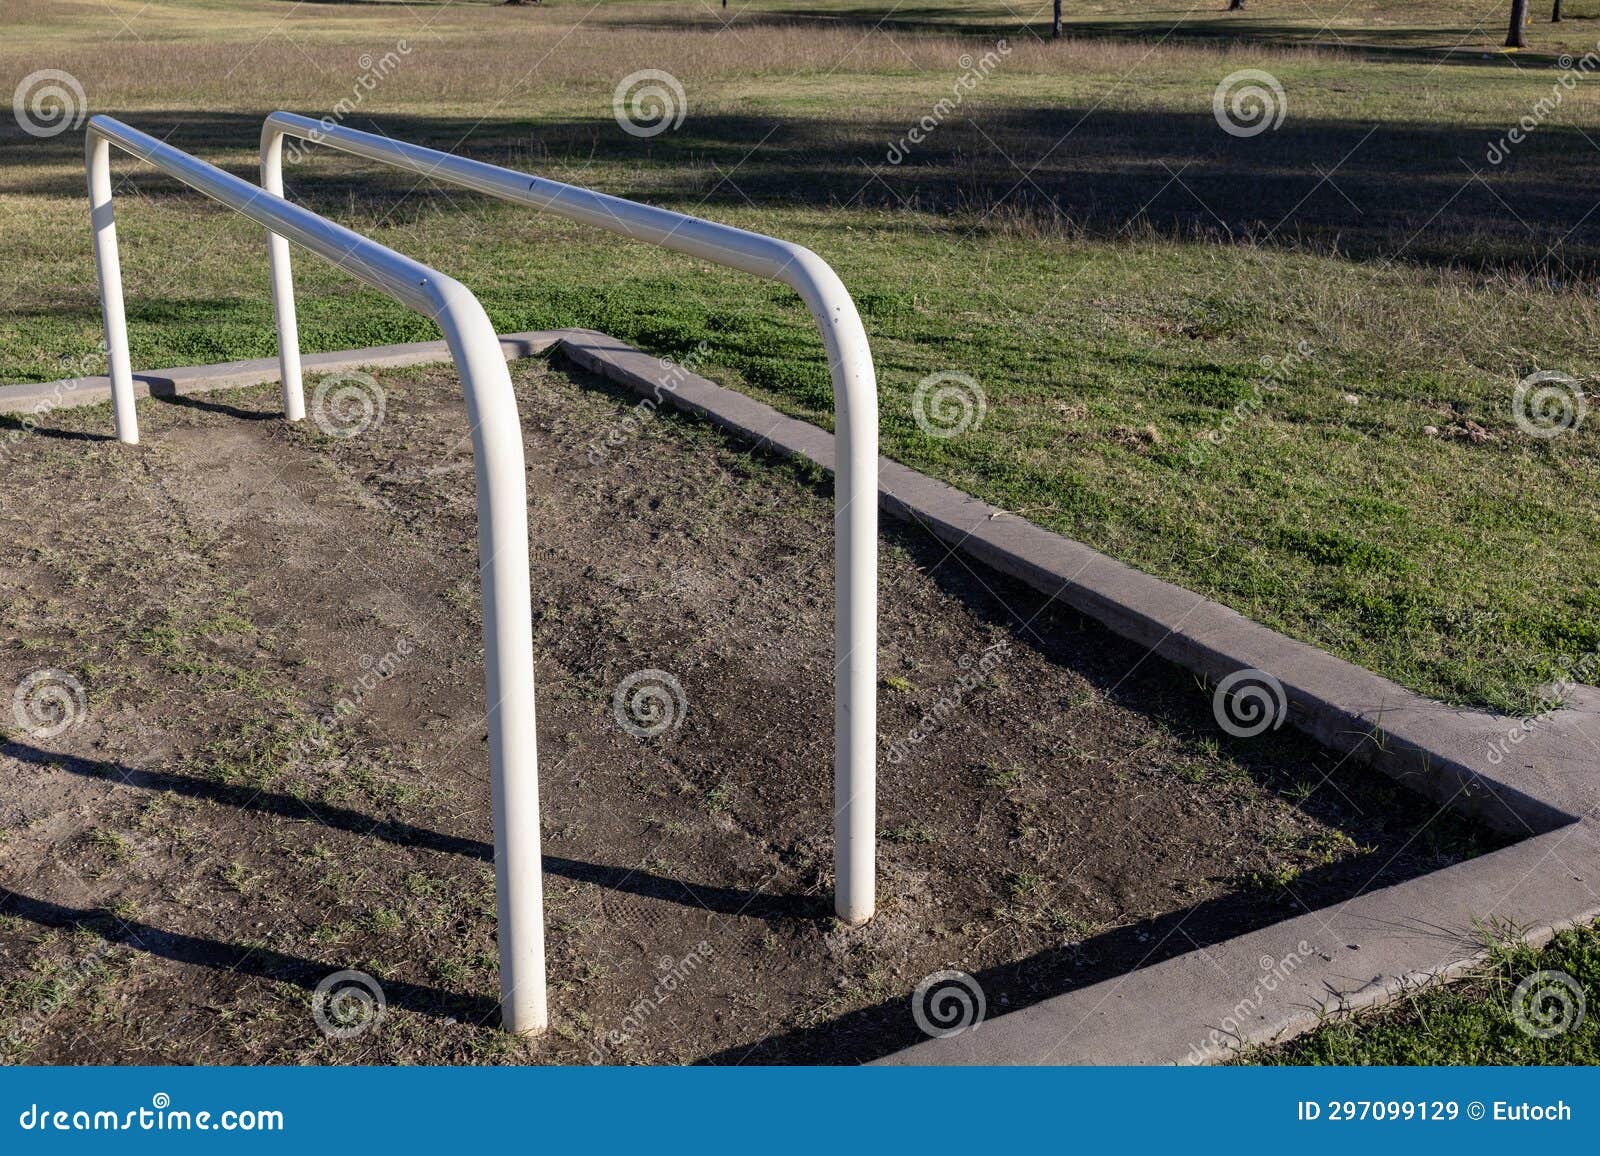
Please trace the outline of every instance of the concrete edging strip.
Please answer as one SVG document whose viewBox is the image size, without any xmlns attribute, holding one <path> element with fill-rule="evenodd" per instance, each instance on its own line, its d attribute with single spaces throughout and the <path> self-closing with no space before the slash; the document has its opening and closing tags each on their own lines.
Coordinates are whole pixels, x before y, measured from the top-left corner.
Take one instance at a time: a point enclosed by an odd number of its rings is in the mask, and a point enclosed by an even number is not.
<svg viewBox="0 0 1600 1156">
<path fill-rule="evenodd" d="M 135 397 L 187 396 L 278 382 L 281 374 L 277 357 L 138 373 L 133 374 Z M 98 375 L 43 383 L 0 386 L 0 415 L 39 414 L 58 408 L 70 408 L 110 402 L 111 396 L 109 377 Z M 391 368 L 450 361 L 445 341 L 440 340 L 307 355 L 302 360 L 303 369 L 310 374 L 327 374 L 372 368 Z M 560 340 L 557 333 L 528 332 L 501 336 L 501 346 L 508 360 L 534 356 L 545 351 Z"/>
<path fill-rule="evenodd" d="M 1600 810 L 1600 690 L 1578 686 L 1562 709 L 1526 721 L 1439 703 L 1179 587 L 1152 577 L 889 459 L 880 459 L 880 500 L 885 513 L 920 526 L 978 561 L 1028 584 L 1175 664 L 1215 681 L 1242 669 L 1266 672 L 1284 688 L 1288 721 L 1321 743 L 1370 763 L 1423 794 L 1527 839 L 1499 851 L 1014 1011 L 959 1036 L 930 1040 L 889 1057 L 884 1063 L 1209 1063 L 1244 1045 L 1268 1042 L 1309 1030 L 1330 1010 L 1377 1004 L 1428 978 L 1453 978 L 1482 958 L 1479 921 L 1494 917 L 1534 941 L 1600 915 L 1600 842 L 1594 821 Z M 834 435 L 599 332 L 568 329 L 506 335 L 500 340 L 508 360 L 556 350 L 576 364 L 657 404 L 670 404 L 774 453 L 805 458 L 832 472 Z M 139 396 L 185 395 L 278 381 L 276 358 L 136 374 Z M 33 414 L 109 401 L 107 378 L 92 377 L 0 388 L 0 414 Z M 449 358 L 441 341 L 309 355 L 304 366 L 314 374 L 424 364 Z M 1271 978 L 1270 990 L 1240 991 L 1238 975 Z"/>
</svg>

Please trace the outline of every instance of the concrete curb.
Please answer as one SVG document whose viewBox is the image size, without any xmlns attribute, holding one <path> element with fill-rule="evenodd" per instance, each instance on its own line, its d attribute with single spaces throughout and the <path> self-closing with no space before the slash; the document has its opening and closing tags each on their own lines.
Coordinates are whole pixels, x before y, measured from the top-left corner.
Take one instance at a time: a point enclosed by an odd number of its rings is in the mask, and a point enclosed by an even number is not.
<svg viewBox="0 0 1600 1156">
<path fill-rule="evenodd" d="M 878 1061 L 885 1065 L 1204 1064 L 1226 1060 L 1245 1047 L 1281 1042 L 1313 1029 L 1330 1015 L 1373 1007 L 1424 985 L 1459 978 L 1484 961 L 1487 921 L 1516 927 L 1523 939 L 1538 946 L 1561 929 L 1600 917 L 1600 847 L 1590 824 L 1579 823 L 1454 866 L 1046 1000 L 952 1037 L 928 1040 Z"/>
<path fill-rule="evenodd" d="M 1135 570 L 893 461 L 880 458 L 880 498 L 885 512 L 923 527 L 949 545 L 1069 606 L 1177 665 L 1215 681 L 1242 669 L 1267 673 L 1283 688 L 1288 721 L 1323 744 L 1362 759 L 1417 791 L 1527 840 L 1497 852 L 1006 1014 L 958 1036 L 928 1041 L 887 1058 L 884 1063 L 1183 1063 L 1216 1061 L 1241 1048 L 1309 1031 L 1329 1011 L 1377 1004 L 1425 980 L 1453 978 L 1482 959 L 1481 921 L 1495 919 L 1535 941 L 1600 915 L 1600 690 L 1578 686 L 1563 709 L 1527 721 L 1441 704 L 1311 646 L 1268 629 L 1208 599 Z M 645 397 L 690 412 L 772 453 L 802 457 L 833 470 L 833 435 L 598 332 L 571 329 L 507 335 L 501 339 L 508 360 L 554 350 L 579 366 Z M 140 395 L 183 395 L 277 381 L 275 358 L 138 375 Z M 109 383 L 101 377 L 0 388 L 0 413 L 25 413 L 108 401 Z M 307 356 L 311 373 L 412 365 L 449 359 L 442 341 Z"/>
<path fill-rule="evenodd" d="M 277 358 L 261 358 L 211 365 L 185 367 L 134 374 L 135 397 L 185 396 L 279 382 L 279 364 Z M 0 414 L 41 414 L 57 408 L 69 408 L 109 402 L 111 397 L 109 377 L 100 375 L 42 383 L 0 386 Z M 324 374 L 368 368 L 390 368 L 450 361 L 450 354 L 443 340 L 305 355 L 301 363 L 306 374 Z M 500 338 L 503 351 L 509 360 L 541 354 L 561 339 L 558 332 L 509 334 Z"/>
<path fill-rule="evenodd" d="M 880 496 L 885 512 L 925 528 L 953 547 L 1104 624 L 1117 633 L 1214 682 L 1238 670 L 1269 672 L 1282 686 L 1288 698 L 1288 721 L 1331 749 L 1354 753 L 1427 796 L 1475 814 L 1499 829 L 1518 835 L 1545 832 L 1585 814 L 1599 813 L 1600 692 L 1583 687 L 1568 706 L 1532 728 L 1519 728 L 1519 720 L 1441 704 L 1312 646 L 1266 628 L 1212 600 L 1148 575 L 889 459 L 880 459 Z M 580 366 L 625 387 L 683 409 L 776 453 L 808 458 L 831 473 L 834 463 L 833 435 L 601 334 L 574 330 L 561 336 L 557 350 Z M 1507 734 L 1525 729 L 1514 744 Z"/>
</svg>

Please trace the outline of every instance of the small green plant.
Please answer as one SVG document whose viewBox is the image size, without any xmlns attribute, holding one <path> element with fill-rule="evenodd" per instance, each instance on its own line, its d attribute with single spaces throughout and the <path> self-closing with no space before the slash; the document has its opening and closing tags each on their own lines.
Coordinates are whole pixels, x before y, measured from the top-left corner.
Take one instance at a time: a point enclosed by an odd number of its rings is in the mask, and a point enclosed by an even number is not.
<svg viewBox="0 0 1600 1156">
<path fill-rule="evenodd" d="M 1008 791 L 1019 785 L 1023 773 L 1021 768 L 1014 766 L 1006 768 L 985 767 L 980 768 L 980 782 L 986 787 L 1004 791 Z"/>
</svg>

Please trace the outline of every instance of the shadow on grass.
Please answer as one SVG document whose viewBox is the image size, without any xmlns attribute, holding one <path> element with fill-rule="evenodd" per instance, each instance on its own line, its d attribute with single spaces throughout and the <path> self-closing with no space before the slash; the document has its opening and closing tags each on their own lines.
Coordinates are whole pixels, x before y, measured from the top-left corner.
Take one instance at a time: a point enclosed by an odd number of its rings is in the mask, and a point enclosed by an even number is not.
<svg viewBox="0 0 1600 1156">
<path fill-rule="evenodd" d="M 1219 3 L 1217 11 L 1176 8 L 1135 18 L 1075 17 L 1069 9 L 1063 13 L 1063 36 L 1069 40 L 1154 45 L 1244 46 L 1309 52 L 1384 62 L 1440 62 L 1506 67 L 1508 63 L 1500 48 L 1505 33 L 1498 14 L 1481 26 L 1333 27 L 1311 20 L 1299 23 L 1224 11 Z M 1039 19 L 1018 19 L 1025 13 L 1004 5 L 947 7 L 876 4 L 845 8 L 792 8 L 770 11 L 741 10 L 725 20 L 730 29 L 773 27 L 836 27 L 843 25 L 904 35 L 929 34 L 1048 43 L 1052 37 L 1048 9 L 1039 9 Z M 722 29 L 725 18 L 692 8 L 675 15 L 652 9 L 626 21 L 629 27 L 661 30 Z M 1560 49 L 1542 50 L 1536 30 L 1531 47 L 1517 53 L 1516 66 L 1556 63 Z"/>
<path fill-rule="evenodd" d="M 1510 127 L 1312 118 L 1297 115 L 1291 108 L 1279 128 L 1248 139 L 1228 135 L 1210 114 L 1078 107 L 973 106 L 959 110 L 919 145 L 906 141 L 912 118 L 790 119 L 718 113 L 694 113 L 679 130 L 646 141 L 630 137 L 608 118 L 551 121 L 400 117 L 351 121 L 351 126 L 714 218 L 723 210 L 845 209 L 884 212 L 937 255 L 969 236 L 1126 238 L 1131 236 L 1310 248 L 1356 258 L 1468 267 L 1551 268 L 1563 279 L 1592 276 L 1600 255 L 1600 215 L 1592 214 L 1587 143 L 1580 129 L 1544 124 L 1496 166 L 1487 157 Z M 341 220 L 352 203 L 387 225 L 445 231 L 472 226 L 452 207 L 473 201 L 476 194 L 418 188 L 414 177 L 347 158 L 319 155 L 290 168 L 290 197 Z M 265 111 L 261 114 L 124 113 L 139 125 L 203 156 L 251 147 Z M 81 197 L 81 150 L 75 135 L 10 146 L 17 158 L 57 166 L 23 180 L 18 192 Z M 158 174 L 129 165 L 129 175 L 151 198 L 195 197 Z M 253 164 L 229 165 L 241 177 L 256 179 Z M 891 147 L 906 155 L 890 164 Z"/>
</svg>

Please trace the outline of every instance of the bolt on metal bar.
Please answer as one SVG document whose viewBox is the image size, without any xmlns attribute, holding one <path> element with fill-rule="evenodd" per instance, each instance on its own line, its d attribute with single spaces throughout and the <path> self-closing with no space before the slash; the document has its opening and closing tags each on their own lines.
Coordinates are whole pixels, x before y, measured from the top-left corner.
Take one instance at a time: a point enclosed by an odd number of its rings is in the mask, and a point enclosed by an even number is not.
<svg viewBox="0 0 1600 1156">
<path fill-rule="evenodd" d="M 113 204 L 109 148 L 112 144 L 270 230 L 274 245 L 284 245 L 284 285 L 287 289 L 287 238 L 434 320 L 442 330 L 459 373 L 470 420 L 476 472 L 490 762 L 493 800 L 503 1023 L 510 1032 L 539 1033 L 548 1026 L 547 1014 L 526 485 L 521 427 L 509 372 L 495 331 L 479 301 L 459 282 L 107 116 L 94 116 L 86 129 L 87 180 L 118 439 L 132 445 L 138 438 Z M 291 295 L 279 294 L 274 280 L 281 350 L 296 349 Z M 296 374 L 284 378 L 286 413 L 293 420 L 304 416 L 296 355 Z"/>
<path fill-rule="evenodd" d="M 786 284 L 801 296 L 821 332 L 829 359 L 836 409 L 836 596 L 835 799 L 836 913 L 849 924 L 870 920 L 875 906 L 878 403 L 874 369 L 866 335 L 853 301 L 836 273 L 813 251 L 789 242 L 280 110 L 265 119 L 261 142 L 262 187 L 281 196 L 283 137 L 290 136 L 561 216 Z M 288 246 L 280 236 L 269 240 L 287 412 L 299 405 L 300 371 Z"/>
</svg>

